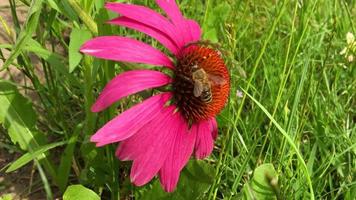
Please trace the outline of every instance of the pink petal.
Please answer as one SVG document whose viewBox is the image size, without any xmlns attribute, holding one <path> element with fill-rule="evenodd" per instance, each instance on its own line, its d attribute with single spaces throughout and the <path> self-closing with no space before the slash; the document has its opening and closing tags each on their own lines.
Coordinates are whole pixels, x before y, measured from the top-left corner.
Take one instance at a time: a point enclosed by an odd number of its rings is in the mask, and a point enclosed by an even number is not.
<svg viewBox="0 0 356 200">
<path fill-rule="evenodd" d="M 107 144 L 116 142 L 124 140 L 130 137 L 134 134 L 158 115 L 159 115 L 162 110 L 162 108 L 169 98 L 171 98 L 171 93 L 163 93 L 149 98 L 141 103 L 134 106 L 128 110 L 125 111 L 118 116 L 113 119 L 106 124 L 100 129 L 91 137 L 91 141 L 97 143 L 97 146 L 102 146 Z"/>
<path fill-rule="evenodd" d="M 157 136 L 162 133 L 161 128 L 167 127 L 166 123 L 167 119 L 172 113 L 171 109 L 169 109 L 162 107 L 162 111 L 159 111 L 157 116 L 151 120 L 151 122 L 147 124 L 142 128 L 135 134 L 129 138 L 121 142 L 118 148 L 117 147 L 116 155 L 119 159 L 123 161 L 130 160 L 134 160 L 144 153 L 149 146 L 150 146 Z"/>
<path fill-rule="evenodd" d="M 149 8 L 143 6 L 127 4 L 119 3 L 108 3 L 104 6 L 108 9 L 114 12 L 116 12 L 122 15 L 139 22 L 146 25 L 162 31 L 164 33 L 171 38 L 171 40 L 175 42 L 178 47 L 180 47 L 184 46 L 184 42 L 181 37 L 177 31 L 176 27 L 171 23 L 165 17 Z"/>
<path fill-rule="evenodd" d="M 130 38 L 117 36 L 104 36 L 100 37 L 97 37 L 88 41 L 81 47 L 80 52 L 91 55 L 99 58 L 112 60 L 126 62 L 142 63 L 147 64 L 162 66 L 166 66 L 170 68 L 174 68 L 171 60 L 163 53 L 147 44 Z"/>
<path fill-rule="evenodd" d="M 198 124 L 192 126 L 196 126 L 198 130 L 197 133 L 195 147 L 195 155 L 197 158 L 198 159 L 203 159 L 211 154 L 213 149 L 214 143 L 213 136 L 212 138 L 212 133 L 210 127 L 210 122 L 208 121 L 203 121 Z"/>
<path fill-rule="evenodd" d="M 186 24 L 187 23 L 190 30 L 191 37 L 189 42 L 196 42 L 200 40 L 201 40 L 201 33 L 202 33 L 201 29 L 199 25 L 196 21 L 192 20 L 186 20 Z"/>
<path fill-rule="evenodd" d="M 167 15 L 171 20 L 176 27 L 180 34 L 184 40 L 184 45 L 186 45 L 193 42 L 199 41 L 201 32 L 200 27 L 195 21 L 191 20 L 186 20 L 182 15 L 178 6 L 175 1 L 176 0 L 156 0 L 156 2 L 160 7 L 163 11 L 164 10 Z"/>
<path fill-rule="evenodd" d="M 218 127 L 217 122 L 215 117 L 211 118 L 209 121 L 210 125 L 210 129 L 212 132 L 212 136 L 215 141 L 218 135 Z"/>
<path fill-rule="evenodd" d="M 103 110 L 108 107 L 115 102 L 126 96 L 133 94 L 140 91 L 165 85 L 171 82 L 171 78 L 168 76 L 160 72 L 151 70 L 135 70 L 131 71 L 128 71 L 120 74 L 110 81 L 105 87 L 92 107 L 92 112 L 98 112 Z"/>
<path fill-rule="evenodd" d="M 177 115 L 177 122 L 179 122 L 179 129 L 173 145 L 167 158 L 165 161 L 159 174 L 160 176 L 160 181 L 165 191 L 170 192 L 174 191 L 178 182 L 180 173 L 181 171 L 187 163 L 193 151 L 195 142 L 196 134 L 196 130 L 188 131 L 188 128 L 186 122 L 181 115 Z"/>
<path fill-rule="evenodd" d="M 176 4 L 175 0 L 156 0 L 156 2 L 162 10 L 164 10 L 167 15 L 172 21 L 175 24 L 180 21 L 184 20 L 184 19 L 177 4 Z"/>
<path fill-rule="evenodd" d="M 165 116 L 164 123 L 160 122 L 161 125 L 157 127 L 151 135 L 155 135 L 150 140 L 150 144 L 146 145 L 145 147 L 141 147 L 143 151 L 140 154 L 134 161 L 131 170 L 131 175 L 130 173 L 131 180 L 134 184 L 140 186 L 145 184 L 151 180 L 158 172 L 162 166 L 166 158 L 169 153 L 169 149 L 172 147 L 174 139 L 177 136 L 178 126 L 175 120 L 173 112 L 176 106 L 172 106 L 166 109 L 168 115 Z"/>
<path fill-rule="evenodd" d="M 175 43 L 171 40 L 171 38 L 164 33 L 162 31 L 139 22 L 129 18 L 122 16 L 109 21 L 109 23 L 113 24 L 127 27 L 144 33 L 154 38 L 158 41 L 175 55 L 178 53 L 178 48 Z"/>
</svg>

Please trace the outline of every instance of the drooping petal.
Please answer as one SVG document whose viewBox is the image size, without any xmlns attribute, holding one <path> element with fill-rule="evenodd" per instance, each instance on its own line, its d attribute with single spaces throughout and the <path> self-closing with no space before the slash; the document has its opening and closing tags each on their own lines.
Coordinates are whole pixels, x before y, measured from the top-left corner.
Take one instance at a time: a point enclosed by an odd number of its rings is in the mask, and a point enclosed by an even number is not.
<svg viewBox="0 0 356 200">
<path fill-rule="evenodd" d="M 149 45 L 139 41 L 130 38 L 117 36 L 104 36 L 100 37 L 97 37 L 88 41 L 81 47 L 80 52 L 91 55 L 99 58 L 112 60 L 126 62 L 142 63 L 146 64 L 162 66 L 166 66 L 170 68 L 174 68 L 172 62 L 165 54 Z"/>
<path fill-rule="evenodd" d="M 184 20 L 184 18 L 175 0 L 156 0 L 157 5 L 164 11 L 174 24 L 178 23 L 176 22 L 180 23 L 180 21 Z"/>
<path fill-rule="evenodd" d="M 152 141 L 156 140 L 157 135 L 160 135 L 165 127 L 168 127 L 166 123 L 168 117 L 170 120 L 170 116 L 173 113 L 169 109 L 162 107 L 162 111 L 158 112 L 159 114 L 148 123 L 135 134 L 129 138 L 121 142 L 119 146 L 116 151 L 116 156 L 122 161 L 139 159 L 137 158 L 143 154 L 146 150 L 152 143 Z"/>
<path fill-rule="evenodd" d="M 209 120 L 210 124 L 210 128 L 212 132 L 212 136 L 215 141 L 218 135 L 218 125 L 215 117 L 214 117 Z"/>
<path fill-rule="evenodd" d="M 166 115 L 165 124 L 161 120 L 161 125 L 155 129 L 153 133 L 155 137 L 151 139 L 150 144 L 146 146 L 138 157 L 134 159 L 130 174 L 131 180 L 134 184 L 140 186 L 145 184 L 151 180 L 158 172 L 162 166 L 166 158 L 169 153 L 169 150 L 172 146 L 174 140 L 177 135 L 177 125 L 173 112 L 176 106 L 172 106 L 166 109 L 169 115 Z"/>
<path fill-rule="evenodd" d="M 202 33 L 201 28 L 197 22 L 193 20 L 186 20 L 186 24 L 187 23 L 190 30 L 191 36 L 191 38 L 189 42 L 196 42 L 200 40 L 201 39 L 201 35 Z"/>
<path fill-rule="evenodd" d="M 212 150 L 213 150 L 214 142 L 212 135 L 212 133 L 210 127 L 210 122 L 208 121 L 202 121 L 192 127 L 197 126 L 198 131 L 197 131 L 195 147 L 195 155 L 197 158 L 198 159 L 203 159 L 211 154 Z"/>
<path fill-rule="evenodd" d="M 178 53 L 178 48 L 175 43 L 171 40 L 172 39 L 160 30 L 147 25 L 134 20 L 124 16 L 122 16 L 109 21 L 110 24 L 113 24 L 127 27 L 144 33 L 154 38 L 158 41 L 175 55 Z"/>
<path fill-rule="evenodd" d="M 175 1 L 176 0 L 156 0 L 156 2 L 162 10 L 164 10 L 167 15 L 171 20 L 176 27 L 184 41 L 184 45 L 186 45 L 193 42 L 199 41 L 200 39 L 201 32 L 200 27 L 194 20 L 186 20 L 183 16 L 178 6 Z"/>
<path fill-rule="evenodd" d="M 118 116 L 113 119 L 106 124 L 100 129 L 91 137 L 91 141 L 97 143 L 97 146 L 102 146 L 107 144 L 116 142 L 124 140 L 130 137 L 134 134 L 158 115 L 162 112 L 162 108 L 167 101 L 171 97 L 171 93 L 163 93 L 149 98 L 141 103 L 134 106 L 128 110 L 125 111 Z"/>
<path fill-rule="evenodd" d="M 176 27 L 168 20 L 163 16 L 155 11 L 144 6 L 128 4 L 118 3 L 106 3 L 105 7 L 110 10 L 114 12 L 116 12 L 122 15 L 134 20 L 157 29 L 160 30 L 171 38 L 171 40 L 175 42 L 178 47 L 182 47 L 184 46 L 184 42 L 179 34 Z"/>
<path fill-rule="evenodd" d="M 159 173 L 160 181 L 165 191 L 171 192 L 175 189 L 178 182 L 181 171 L 187 163 L 193 151 L 197 132 L 196 127 L 189 131 L 186 122 L 180 114 L 176 116 L 179 123 L 179 129 L 176 137 L 174 143 L 171 148 L 167 158 L 164 163 Z"/>
<path fill-rule="evenodd" d="M 110 81 L 105 87 L 92 107 L 92 112 L 99 112 L 105 109 L 111 105 L 115 102 L 126 96 L 136 93 L 140 91 L 165 85 L 171 82 L 171 78 L 168 76 L 160 72 L 151 70 L 131 70 L 133 71 L 128 71 L 120 74 Z"/>
</svg>

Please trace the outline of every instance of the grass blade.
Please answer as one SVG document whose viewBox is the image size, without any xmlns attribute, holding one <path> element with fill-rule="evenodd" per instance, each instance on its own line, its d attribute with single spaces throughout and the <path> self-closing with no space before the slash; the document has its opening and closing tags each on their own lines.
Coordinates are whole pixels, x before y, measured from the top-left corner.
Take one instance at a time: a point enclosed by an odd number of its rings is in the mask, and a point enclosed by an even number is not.
<svg viewBox="0 0 356 200">
<path fill-rule="evenodd" d="M 29 11 L 29 14 L 27 18 L 25 27 L 23 31 L 22 30 L 9 57 L 5 62 L 3 66 L 0 70 L 1 71 L 9 67 L 12 62 L 19 56 L 23 48 L 27 43 L 29 39 L 31 39 L 32 35 L 35 31 L 37 27 L 39 19 L 41 12 L 42 4 L 42 0 L 34 0 Z"/>
<path fill-rule="evenodd" d="M 304 173 L 305 177 L 306 177 L 310 192 L 310 199 L 314 200 L 314 192 L 312 183 L 310 175 L 308 171 L 308 168 L 305 162 L 304 163 L 304 159 L 298 149 L 294 143 L 292 138 L 289 135 L 279 124 L 266 109 L 263 105 L 259 103 L 256 99 L 249 94 L 243 89 L 242 89 L 245 94 L 252 100 L 256 103 L 256 104 L 266 115 L 272 122 L 284 137 L 295 152 L 297 156 L 298 160 L 302 166 L 302 170 Z"/>
<path fill-rule="evenodd" d="M 67 185 L 70 172 L 71 165 L 76 143 L 77 143 L 78 137 L 81 131 L 83 126 L 81 124 L 79 125 L 78 125 L 74 133 L 71 137 L 68 142 L 68 144 L 64 151 L 63 155 L 62 155 L 59 167 L 57 172 L 58 174 L 58 186 L 63 193 Z"/>
<path fill-rule="evenodd" d="M 52 149 L 65 144 L 67 142 L 57 142 L 55 143 L 54 143 L 42 146 L 38 149 L 35 149 L 33 152 L 29 153 L 29 152 L 23 155 L 11 164 L 7 170 L 6 171 L 7 173 L 12 172 L 20 168 L 33 160 L 33 159 L 38 158 L 39 158 L 40 155 Z"/>
</svg>

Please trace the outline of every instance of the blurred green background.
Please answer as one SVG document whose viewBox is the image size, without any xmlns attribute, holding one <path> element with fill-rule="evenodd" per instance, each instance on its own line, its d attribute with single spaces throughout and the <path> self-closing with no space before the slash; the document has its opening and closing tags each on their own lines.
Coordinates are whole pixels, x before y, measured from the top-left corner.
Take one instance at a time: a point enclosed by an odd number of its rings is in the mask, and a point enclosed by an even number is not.
<svg viewBox="0 0 356 200">
<path fill-rule="evenodd" d="M 356 32 L 356 0 L 177 0 L 185 16 L 197 20 L 204 30 L 204 39 L 219 43 L 226 52 L 225 59 L 231 74 L 232 85 L 229 103 L 219 117 L 219 136 L 212 155 L 204 161 L 191 161 L 181 175 L 177 190 L 171 194 L 164 193 L 156 180 L 143 187 L 133 187 L 128 178 L 130 163 L 118 161 L 114 155 L 116 144 L 97 149 L 89 141 L 89 137 L 101 126 L 119 112 L 140 101 L 140 95 L 133 95 L 119 102 L 109 110 L 98 115 L 90 112 L 90 108 L 98 94 L 108 81 L 117 74 L 136 66 L 129 64 L 106 61 L 82 56 L 78 51 L 81 44 L 96 35 L 122 35 L 136 38 L 165 51 L 156 41 L 140 33 L 104 23 L 118 15 L 104 10 L 104 0 L 0 0 L 0 7 L 0 121 L 2 125 L 0 137 L 0 199 L 88 199 L 324 199 L 356 199 L 356 134 L 355 96 L 356 92 L 356 41 L 353 36 Z M 158 9 L 154 1 L 122 1 Z"/>
</svg>

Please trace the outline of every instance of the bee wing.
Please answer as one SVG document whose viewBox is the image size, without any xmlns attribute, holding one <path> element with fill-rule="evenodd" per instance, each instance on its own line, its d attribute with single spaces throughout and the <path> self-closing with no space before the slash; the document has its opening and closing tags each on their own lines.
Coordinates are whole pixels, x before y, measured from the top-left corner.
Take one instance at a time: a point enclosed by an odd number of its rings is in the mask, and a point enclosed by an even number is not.
<svg viewBox="0 0 356 200">
<path fill-rule="evenodd" d="M 193 92 L 195 97 L 197 97 L 201 96 L 201 95 L 203 91 L 203 84 L 199 81 L 195 81 L 194 85 L 194 89 Z"/>
<path fill-rule="evenodd" d="M 212 74 L 208 74 L 209 80 L 212 84 L 213 85 L 223 85 L 227 83 L 227 79 L 226 81 L 222 76 Z"/>
</svg>

